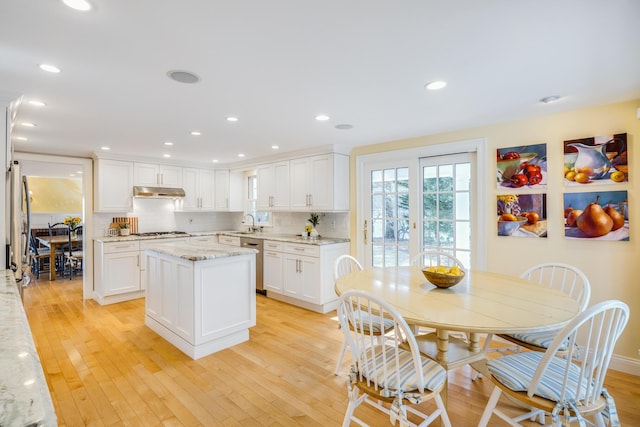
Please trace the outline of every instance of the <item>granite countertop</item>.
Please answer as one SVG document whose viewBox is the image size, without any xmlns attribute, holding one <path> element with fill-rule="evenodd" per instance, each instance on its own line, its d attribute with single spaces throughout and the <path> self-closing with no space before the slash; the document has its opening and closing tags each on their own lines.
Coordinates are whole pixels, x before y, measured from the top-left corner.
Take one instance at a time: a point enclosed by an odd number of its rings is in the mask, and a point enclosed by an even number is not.
<svg viewBox="0 0 640 427">
<path fill-rule="evenodd" d="M 233 256 L 236 256 L 259 253 L 257 249 L 244 248 L 226 245 L 179 241 L 158 242 L 145 250 L 172 256 L 191 261 L 197 261 L 210 260 Z"/>
<path fill-rule="evenodd" d="M 220 231 L 216 234 L 241 237 L 248 237 L 257 239 L 286 242 L 291 243 L 298 243 L 314 245 L 325 245 L 350 242 L 350 239 L 346 238 L 329 237 L 305 238 L 299 235 L 289 234 L 265 233 L 261 232 L 251 233 L 232 231 Z"/>
<path fill-rule="evenodd" d="M 325 245 L 341 243 L 346 243 L 351 240 L 347 238 L 325 237 L 320 237 L 315 239 L 305 238 L 299 235 L 258 232 L 254 233 L 247 233 L 242 231 L 232 230 L 230 231 L 206 231 L 190 232 L 187 234 L 179 234 L 152 236 L 139 236 L 135 235 L 110 237 L 106 236 L 98 237 L 94 239 L 99 242 L 117 242 L 128 241 L 151 240 L 160 240 L 180 238 L 187 238 L 191 236 L 202 236 L 225 235 L 239 237 L 248 237 L 257 239 L 279 241 L 293 243 L 298 243 L 314 245 Z"/>
<path fill-rule="evenodd" d="M 49 391 L 35 346 L 26 315 L 12 271 L 8 270 L 0 270 L 0 367 L 0 426 L 57 426 L 57 419 Z"/>
</svg>

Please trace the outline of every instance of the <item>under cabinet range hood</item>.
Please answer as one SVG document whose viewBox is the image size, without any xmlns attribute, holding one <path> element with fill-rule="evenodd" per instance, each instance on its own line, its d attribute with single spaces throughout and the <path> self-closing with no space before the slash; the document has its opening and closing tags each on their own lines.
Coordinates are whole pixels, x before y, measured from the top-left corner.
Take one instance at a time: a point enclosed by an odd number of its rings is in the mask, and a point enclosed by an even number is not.
<svg viewBox="0 0 640 427">
<path fill-rule="evenodd" d="M 180 188 L 157 187 L 139 186 L 134 186 L 133 191 L 133 196 L 140 198 L 185 198 L 185 193 L 184 189 Z"/>
</svg>

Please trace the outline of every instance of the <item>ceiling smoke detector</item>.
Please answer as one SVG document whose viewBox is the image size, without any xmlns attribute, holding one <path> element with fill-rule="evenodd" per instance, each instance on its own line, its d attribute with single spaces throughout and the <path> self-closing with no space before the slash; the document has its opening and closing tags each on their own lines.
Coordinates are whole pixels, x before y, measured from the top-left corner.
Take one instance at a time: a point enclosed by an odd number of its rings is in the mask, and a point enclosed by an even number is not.
<svg viewBox="0 0 640 427">
<path fill-rule="evenodd" d="M 193 73 L 186 71 L 176 70 L 171 71 L 167 72 L 168 77 L 175 81 L 182 83 L 191 84 L 196 83 L 200 81 L 199 77 Z"/>
</svg>

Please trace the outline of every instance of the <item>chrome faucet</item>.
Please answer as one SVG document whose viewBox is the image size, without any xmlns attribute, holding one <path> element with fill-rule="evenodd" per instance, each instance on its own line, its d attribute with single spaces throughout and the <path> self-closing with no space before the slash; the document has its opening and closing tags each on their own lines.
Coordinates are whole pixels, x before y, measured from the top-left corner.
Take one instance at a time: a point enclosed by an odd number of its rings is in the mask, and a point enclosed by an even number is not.
<svg viewBox="0 0 640 427">
<path fill-rule="evenodd" d="M 249 231 L 253 232 L 257 231 L 256 227 L 255 226 L 255 218 L 252 214 L 248 214 L 243 217 L 243 221 L 246 217 L 251 217 L 252 221 L 252 224 L 249 230 Z"/>
</svg>

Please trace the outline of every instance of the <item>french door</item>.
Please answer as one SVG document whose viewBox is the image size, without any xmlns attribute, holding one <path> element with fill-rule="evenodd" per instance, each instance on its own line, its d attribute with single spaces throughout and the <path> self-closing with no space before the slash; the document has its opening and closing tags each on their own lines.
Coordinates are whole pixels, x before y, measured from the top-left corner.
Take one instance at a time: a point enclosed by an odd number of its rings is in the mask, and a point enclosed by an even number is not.
<svg viewBox="0 0 640 427">
<path fill-rule="evenodd" d="M 391 155 L 389 161 L 364 162 L 359 184 L 360 206 L 362 210 L 359 216 L 359 230 L 362 234 L 362 240 L 358 245 L 360 257 L 367 266 L 377 267 L 409 265 L 412 257 L 421 251 L 430 249 L 444 251 L 458 257 L 468 269 L 474 260 L 472 243 L 477 223 L 471 209 L 478 200 L 474 193 L 476 186 L 475 153 L 465 153 L 430 156 L 418 158 L 394 159 Z"/>
</svg>

